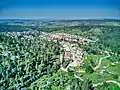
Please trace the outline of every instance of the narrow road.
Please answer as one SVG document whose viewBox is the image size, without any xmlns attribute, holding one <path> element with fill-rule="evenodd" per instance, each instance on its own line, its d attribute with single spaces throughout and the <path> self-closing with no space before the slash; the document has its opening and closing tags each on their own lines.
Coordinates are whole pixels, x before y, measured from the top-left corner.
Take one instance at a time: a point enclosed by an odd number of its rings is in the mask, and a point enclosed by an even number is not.
<svg viewBox="0 0 120 90">
<path fill-rule="evenodd" d="M 108 80 L 108 81 L 105 82 L 108 83 L 113 83 L 119 86 L 120 88 L 120 83 L 116 81 L 112 80 Z M 103 81 L 102 83 L 93 84 L 93 87 L 96 87 L 100 85 L 103 85 Z"/>
<path fill-rule="evenodd" d="M 72 67 L 73 62 L 71 63 L 65 68 L 64 69 L 61 63 L 61 70 L 65 71 L 63 72 L 68 72 L 68 69 L 71 65 Z M 74 78 L 75 77 L 81 80 L 82 81 L 84 81 L 82 78 L 74 74 Z M 60 62 L 62 62 L 63 56 L 61 53 L 60 58 Z M 84 73 L 86 71 L 81 71 L 83 70 L 79 71 L 79 72 L 83 72 Z M 68 88 L 67 90 L 69 90 Z"/>
<path fill-rule="evenodd" d="M 75 77 L 81 80 L 82 81 L 84 81 L 82 78 L 74 74 L 74 78 Z"/>
<path fill-rule="evenodd" d="M 111 56 L 110 55 L 107 51 L 105 51 L 108 55 L 99 59 L 99 62 L 97 66 L 93 68 L 94 70 L 98 69 L 101 65 L 102 60 L 107 58 Z M 64 72 L 68 72 L 68 68 L 71 66 L 74 66 L 75 63 L 73 62 L 71 63 L 65 68 L 64 69 L 61 63 L 61 70 L 66 71 Z M 119 86 L 120 88 L 120 83 L 113 80 L 109 80 L 105 82 L 108 83 L 113 83 Z M 100 85 L 103 85 L 103 81 L 102 83 L 93 84 L 93 87 L 96 87 Z M 74 73 L 74 77 L 80 79 L 82 81 L 84 81 L 84 79 L 83 79 L 75 74 Z M 62 64 L 63 55 L 61 53 L 60 57 L 60 61 Z M 85 71 L 80 70 L 82 71 L 78 71 L 76 72 L 85 73 Z M 66 90 L 69 90 L 70 88 L 70 86 L 68 86 Z"/>
<path fill-rule="evenodd" d="M 65 71 L 63 72 L 68 72 L 69 65 L 65 68 L 63 68 L 62 63 L 63 56 L 64 55 L 60 54 L 60 60 L 61 66 L 60 64 L 61 70 Z"/>
<path fill-rule="evenodd" d="M 101 58 L 100 58 L 99 62 L 97 66 L 93 68 L 95 70 L 99 68 L 101 64 L 102 60 L 107 58 L 111 56 L 109 54 L 106 50 L 106 53 L 109 55 Z"/>
<path fill-rule="evenodd" d="M 62 64 L 61 66 L 61 70 L 65 71 L 63 72 L 68 72 L 69 65 L 65 68 L 63 68 Z"/>
<path fill-rule="evenodd" d="M 85 71 L 83 70 L 80 70 L 75 72 L 79 73 L 85 73 Z"/>
<path fill-rule="evenodd" d="M 119 86 L 120 88 L 120 83 L 112 80 L 105 81 L 108 83 L 113 83 Z"/>
</svg>

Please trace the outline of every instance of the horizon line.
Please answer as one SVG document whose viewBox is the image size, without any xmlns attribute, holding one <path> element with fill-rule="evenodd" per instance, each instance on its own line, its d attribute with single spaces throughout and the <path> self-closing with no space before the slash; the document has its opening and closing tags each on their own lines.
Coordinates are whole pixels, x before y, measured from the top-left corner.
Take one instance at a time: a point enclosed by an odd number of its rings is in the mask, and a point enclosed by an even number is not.
<svg viewBox="0 0 120 90">
<path fill-rule="evenodd" d="M 12 19 L 15 20 L 13 19 L 18 19 L 31 20 L 81 20 L 94 19 L 98 20 L 101 19 L 99 20 L 103 19 L 101 20 L 110 19 L 114 19 L 112 20 L 116 19 L 120 20 L 120 18 L 114 17 L 104 17 L 106 18 L 98 17 L 95 17 L 91 18 L 0 18 L 0 20 L 10 19 L 8 20 Z"/>
</svg>

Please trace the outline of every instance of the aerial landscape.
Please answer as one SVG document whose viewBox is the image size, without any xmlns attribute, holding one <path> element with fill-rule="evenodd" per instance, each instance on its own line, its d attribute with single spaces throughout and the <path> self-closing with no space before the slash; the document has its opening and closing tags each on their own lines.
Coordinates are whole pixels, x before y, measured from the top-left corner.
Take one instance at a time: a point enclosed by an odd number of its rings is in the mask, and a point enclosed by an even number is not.
<svg viewBox="0 0 120 90">
<path fill-rule="evenodd" d="M 15 1 L 9 0 L 2 0 L 0 6 L 0 90 L 120 90 L 120 28 L 120 8 L 118 0 L 103 0 L 105 1 L 97 0 L 96 2 L 92 2 L 93 0 L 90 2 L 86 0 L 84 1 L 71 0 L 71 1 L 56 0 L 54 4 L 48 0 L 44 1 L 36 0 L 30 0 L 28 4 L 28 0 Z M 76 9 L 81 11 L 81 13 L 76 13 Z M 96 11 L 92 14 L 89 14 L 90 11 Z M 82 5 L 82 8 L 86 11 L 82 11 L 80 5 Z M 89 6 L 88 9 L 84 9 L 84 7 Z M 91 8 L 91 5 L 98 9 Z M 14 6 L 8 6 L 12 4 Z M 72 8 L 68 7 L 72 5 Z M 58 14 L 52 14 L 56 12 Z M 43 17 L 45 18 L 38 18 Z M 45 12 L 42 11 L 45 10 Z"/>
</svg>

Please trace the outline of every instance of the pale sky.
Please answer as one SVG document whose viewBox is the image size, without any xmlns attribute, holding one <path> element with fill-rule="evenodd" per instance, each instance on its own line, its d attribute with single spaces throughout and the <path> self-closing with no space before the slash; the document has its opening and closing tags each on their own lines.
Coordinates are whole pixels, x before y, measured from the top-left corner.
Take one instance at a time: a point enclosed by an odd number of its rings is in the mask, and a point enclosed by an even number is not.
<svg viewBox="0 0 120 90">
<path fill-rule="evenodd" d="M 120 1 L 118 0 L 1 0 L 0 3 L 0 18 L 26 18 L 37 19 L 41 18 L 48 19 L 72 19 L 89 18 L 120 18 Z"/>
</svg>

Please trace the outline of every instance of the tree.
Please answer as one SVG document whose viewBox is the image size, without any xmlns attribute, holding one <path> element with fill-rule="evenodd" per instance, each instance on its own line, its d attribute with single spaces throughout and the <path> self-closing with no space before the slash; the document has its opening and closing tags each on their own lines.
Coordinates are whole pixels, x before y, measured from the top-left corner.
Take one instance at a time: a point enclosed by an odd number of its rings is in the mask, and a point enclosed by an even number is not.
<svg viewBox="0 0 120 90">
<path fill-rule="evenodd" d="M 86 72 L 89 73 L 93 73 L 94 72 L 93 68 L 89 63 L 87 60 L 84 65 L 85 69 Z"/>
</svg>

